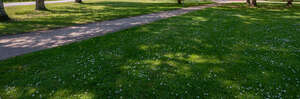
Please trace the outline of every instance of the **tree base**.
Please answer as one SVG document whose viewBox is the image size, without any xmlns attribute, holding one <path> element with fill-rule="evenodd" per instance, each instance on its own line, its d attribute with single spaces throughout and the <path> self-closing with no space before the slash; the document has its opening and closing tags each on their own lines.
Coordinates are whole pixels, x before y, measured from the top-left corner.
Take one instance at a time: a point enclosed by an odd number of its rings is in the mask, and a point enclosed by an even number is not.
<svg viewBox="0 0 300 99">
<path fill-rule="evenodd" d="M 82 0 L 75 0 L 75 3 L 82 3 Z"/>
<path fill-rule="evenodd" d="M 11 19 L 7 16 L 0 16 L 0 21 L 9 21 Z"/>
<path fill-rule="evenodd" d="M 182 4 L 182 0 L 177 0 L 178 5 L 179 4 Z"/>
<path fill-rule="evenodd" d="M 287 3 L 287 7 L 292 7 L 293 6 L 292 3 Z"/>
<path fill-rule="evenodd" d="M 35 8 L 35 10 L 43 11 L 47 11 L 49 9 L 45 8 Z"/>
<path fill-rule="evenodd" d="M 256 2 L 255 4 L 252 4 L 249 6 L 253 7 L 257 7 L 257 6 Z"/>
</svg>

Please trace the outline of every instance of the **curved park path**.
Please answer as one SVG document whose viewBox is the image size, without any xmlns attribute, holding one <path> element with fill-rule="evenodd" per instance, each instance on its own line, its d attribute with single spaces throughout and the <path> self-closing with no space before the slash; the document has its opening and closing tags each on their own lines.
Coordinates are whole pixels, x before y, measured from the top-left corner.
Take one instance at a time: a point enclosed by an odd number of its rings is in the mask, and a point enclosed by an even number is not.
<svg viewBox="0 0 300 99">
<path fill-rule="evenodd" d="M 138 16 L 133 17 L 107 21 L 99 22 L 88 24 L 57 29 L 42 31 L 34 32 L 23 34 L 7 36 L 0 37 L 0 60 L 3 60 L 12 57 L 28 53 L 59 46 L 73 42 L 82 40 L 94 37 L 103 35 L 109 33 L 114 32 L 132 27 L 145 24 L 162 19 L 163 19 L 184 14 L 192 11 L 204 9 L 205 8 L 217 6 L 223 4 L 206 4 L 208 5 L 197 6 L 178 9 L 177 10 L 165 11 L 157 13 L 150 14 Z"/>
</svg>

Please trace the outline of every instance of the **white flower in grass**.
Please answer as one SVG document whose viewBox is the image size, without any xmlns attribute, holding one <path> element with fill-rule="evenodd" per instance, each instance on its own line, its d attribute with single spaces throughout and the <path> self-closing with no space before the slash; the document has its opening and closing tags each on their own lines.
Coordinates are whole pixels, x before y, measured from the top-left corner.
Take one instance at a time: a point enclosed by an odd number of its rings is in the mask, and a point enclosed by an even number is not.
<svg viewBox="0 0 300 99">
<path fill-rule="evenodd" d="M 259 87 L 262 87 L 262 85 L 263 84 L 259 83 Z"/>
<path fill-rule="evenodd" d="M 264 89 L 259 90 L 262 92 L 264 92 Z"/>
<path fill-rule="evenodd" d="M 204 93 L 205 96 L 208 96 L 208 93 Z"/>
</svg>

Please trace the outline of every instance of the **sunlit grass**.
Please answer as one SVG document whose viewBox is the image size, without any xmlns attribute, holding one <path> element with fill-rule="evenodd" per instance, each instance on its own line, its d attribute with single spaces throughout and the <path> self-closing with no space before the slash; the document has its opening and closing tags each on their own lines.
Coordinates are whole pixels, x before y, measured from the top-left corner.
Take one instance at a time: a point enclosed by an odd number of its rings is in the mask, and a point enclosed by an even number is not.
<svg viewBox="0 0 300 99">
<path fill-rule="evenodd" d="M 60 47 L 50 49 L 20 56 L 6 60 L 0 62 L 0 96 L 5 99 L 8 98 L 72 98 L 76 99 L 81 98 L 114 98 L 189 98 L 242 98 L 300 98 L 300 66 L 299 68 L 300 60 L 300 41 L 298 14 L 300 5 L 297 5 L 293 8 L 286 8 L 280 4 L 259 5 L 266 7 L 252 8 L 248 8 L 242 4 L 233 4 L 229 6 L 210 8 L 171 18 L 145 25 L 102 36 Z M 244 17 L 256 19 L 258 20 L 248 20 Z M 274 11 L 274 9 L 282 9 L 282 11 Z"/>
<path fill-rule="evenodd" d="M 85 0 L 83 4 L 74 3 L 72 2 L 66 3 L 48 4 L 46 5 L 49 11 L 38 11 L 34 10 L 35 5 L 28 6 L 24 6 L 6 7 L 7 12 L 9 16 L 13 19 L 13 21 L 7 22 L 0 22 L 0 36 L 3 35 L 15 34 L 19 33 L 35 31 L 40 30 L 45 30 L 55 28 L 87 23 L 114 19 L 145 14 L 174 9 L 180 8 L 184 7 L 181 5 L 177 5 L 175 0 Z M 210 2 L 191 2 L 186 4 L 185 3 L 185 7 L 195 5 L 199 5 Z"/>
<path fill-rule="evenodd" d="M 9 3 L 14 2 L 12 3 L 17 2 L 32 2 L 36 0 L 2 0 L 6 3 Z M 58 0 L 44 0 L 47 1 L 60 1 Z"/>
</svg>

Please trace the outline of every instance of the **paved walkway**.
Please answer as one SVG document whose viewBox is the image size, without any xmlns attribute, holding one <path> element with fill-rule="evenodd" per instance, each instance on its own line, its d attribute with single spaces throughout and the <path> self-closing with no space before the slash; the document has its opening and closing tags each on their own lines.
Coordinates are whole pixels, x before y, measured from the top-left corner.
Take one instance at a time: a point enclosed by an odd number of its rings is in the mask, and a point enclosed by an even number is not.
<svg viewBox="0 0 300 99">
<path fill-rule="evenodd" d="M 36 3 L 34 2 L 17 2 L 13 3 L 4 3 L 4 7 L 15 6 L 28 5 L 33 5 Z M 57 3 L 71 2 L 74 1 L 75 3 L 75 0 L 62 0 L 58 1 L 45 1 L 46 4 Z"/>
<path fill-rule="evenodd" d="M 138 16 L 128 18 L 124 18 L 115 20 L 99 22 L 77 26 L 73 26 L 64 28 L 51 30 L 35 32 L 23 34 L 15 35 L 0 37 L 0 60 L 6 59 L 12 57 L 28 53 L 45 49 L 54 47 L 59 46 L 73 42 L 82 40 L 102 35 L 113 32 L 148 23 L 158 20 L 167 18 L 184 14 L 189 12 L 206 8 L 220 5 L 222 4 L 208 4 L 206 5 L 199 6 L 177 9 L 179 10 L 168 11 Z"/>
</svg>

